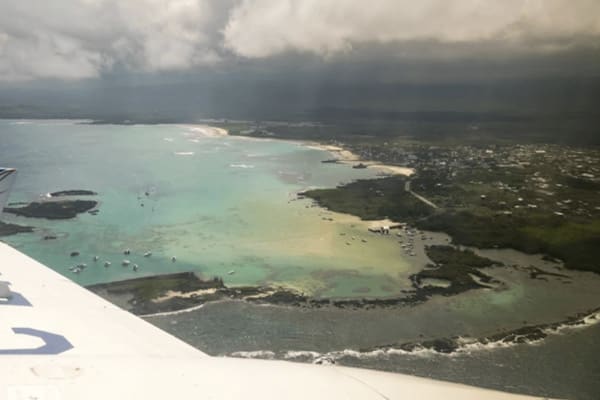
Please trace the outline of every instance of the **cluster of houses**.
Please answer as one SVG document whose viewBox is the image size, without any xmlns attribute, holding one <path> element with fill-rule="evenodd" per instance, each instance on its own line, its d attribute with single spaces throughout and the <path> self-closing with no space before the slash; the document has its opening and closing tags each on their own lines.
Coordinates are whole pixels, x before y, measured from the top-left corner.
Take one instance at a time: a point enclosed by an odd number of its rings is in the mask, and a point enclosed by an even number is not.
<svg viewBox="0 0 600 400">
<path fill-rule="evenodd" d="M 375 160 L 415 168 L 419 174 L 427 173 L 440 179 L 429 190 L 434 189 L 443 193 L 444 186 L 473 171 L 488 171 L 495 180 L 499 171 L 506 171 L 507 181 L 484 182 L 481 178 L 467 182 L 474 186 L 481 186 L 482 190 L 479 199 L 502 215 L 535 211 L 544 212 L 558 216 L 573 215 L 588 217 L 600 216 L 600 198 L 595 200 L 588 198 L 571 198 L 569 182 L 580 182 L 600 186 L 600 151 L 593 149 L 581 149 L 555 145 L 530 144 L 518 145 L 499 145 L 479 146 L 473 145 L 437 146 L 418 144 L 408 144 L 401 142 L 390 142 L 385 144 L 355 145 L 350 149 L 362 158 Z M 491 185 L 496 193 L 486 192 L 485 185 Z"/>
</svg>

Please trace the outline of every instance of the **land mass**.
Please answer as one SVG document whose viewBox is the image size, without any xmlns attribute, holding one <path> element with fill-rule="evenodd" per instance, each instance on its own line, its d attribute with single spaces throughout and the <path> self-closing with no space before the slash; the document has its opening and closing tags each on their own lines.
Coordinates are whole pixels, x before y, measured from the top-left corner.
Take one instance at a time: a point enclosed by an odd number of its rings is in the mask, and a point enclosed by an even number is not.
<svg viewBox="0 0 600 400">
<path fill-rule="evenodd" d="M 0 237 L 3 236 L 7 236 L 20 233 L 24 233 L 33 232 L 33 227 L 14 224 L 4 222 L 0 221 Z"/>
<path fill-rule="evenodd" d="M 60 201 L 34 202 L 22 207 L 8 207 L 4 208 L 4 212 L 10 213 L 20 216 L 32 218 L 59 219 L 68 219 L 76 217 L 79 214 L 93 209 L 98 205 L 98 201 L 88 200 L 62 200 Z"/>
<path fill-rule="evenodd" d="M 50 193 L 50 196 L 53 197 L 76 196 L 90 196 L 97 195 L 98 193 L 88 190 L 66 190 L 62 191 L 59 191 Z"/>
<path fill-rule="evenodd" d="M 451 236 L 454 244 L 486 248 L 511 248 L 531 254 L 541 253 L 562 260 L 567 268 L 600 273 L 600 181 L 600 152 L 595 149 L 582 149 L 543 145 L 482 145 L 472 146 L 464 144 L 428 145 L 403 141 L 379 143 L 375 140 L 367 142 L 352 142 L 346 146 L 362 158 L 374 159 L 387 163 L 408 165 L 418 172 L 412 177 L 391 177 L 353 182 L 336 188 L 310 190 L 300 194 L 314 200 L 320 205 L 333 211 L 353 214 L 365 220 L 389 219 L 406 222 L 423 230 L 443 232 Z"/>
<path fill-rule="evenodd" d="M 486 248 L 512 248 L 529 254 L 540 253 L 563 261 L 567 268 L 600 273 L 600 147 L 553 142 L 544 136 L 510 133 L 505 125 L 491 125 L 480 119 L 453 121 L 458 114 L 434 115 L 444 120 L 428 134 L 416 134 L 412 126 L 403 128 L 389 124 L 373 125 L 325 123 L 225 122 L 219 125 L 227 128 L 232 135 L 302 140 L 319 143 L 323 149 L 334 148 L 333 158 L 321 160 L 325 163 L 339 162 L 338 153 L 352 153 L 354 162 L 365 160 L 386 165 L 413 169 L 416 173 L 408 178 L 398 176 L 368 181 L 357 181 L 337 188 L 312 190 L 302 193 L 330 210 L 353 214 L 365 220 L 389 219 L 410 223 L 418 228 L 448 233 L 455 244 Z M 496 130 L 505 131 L 506 135 L 497 134 Z"/>
</svg>

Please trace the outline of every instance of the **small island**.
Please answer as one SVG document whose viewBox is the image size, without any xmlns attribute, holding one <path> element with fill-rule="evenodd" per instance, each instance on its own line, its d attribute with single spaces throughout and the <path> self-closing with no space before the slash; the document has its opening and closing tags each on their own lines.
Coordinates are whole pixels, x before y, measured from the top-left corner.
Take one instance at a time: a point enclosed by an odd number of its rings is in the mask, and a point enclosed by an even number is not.
<svg viewBox="0 0 600 400">
<path fill-rule="evenodd" d="M 20 216 L 31 218 L 43 218 L 52 220 L 63 219 L 70 219 L 75 217 L 79 214 L 93 209 L 98 205 L 98 201 L 88 200 L 63 200 L 59 201 L 34 202 L 22 207 L 8 207 L 4 208 L 4 212 Z"/>
<path fill-rule="evenodd" d="M 364 169 L 368 168 L 368 165 L 365 164 L 361 162 L 352 166 L 353 169 Z"/>
<path fill-rule="evenodd" d="M 491 288 L 490 284 L 499 283 L 489 276 L 480 271 L 480 269 L 504 265 L 480 256 L 469 250 L 460 250 L 451 246 L 437 245 L 426 247 L 427 256 L 434 264 L 412 276 L 413 285 L 417 290 L 417 295 L 429 297 L 434 294 L 438 294 L 448 296 L 458 294 L 469 290 L 481 288 Z"/>
<path fill-rule="evenodd" d="M 93 196 L 99 194 L 95 192 L 88 190 L 66 190 L 62 191 L 59 191 L 50 193 L 50 197 L 56 197 L 75 196 Z"/>
<path fill-rule="evenodd" d="M 3 236 L 7 236 L 16 234 L 20 233 L 24 233 L 33 232 L 33 227 L 14 224 L 4 222 L 0 221 L 0 237 Z"/>
</svg>

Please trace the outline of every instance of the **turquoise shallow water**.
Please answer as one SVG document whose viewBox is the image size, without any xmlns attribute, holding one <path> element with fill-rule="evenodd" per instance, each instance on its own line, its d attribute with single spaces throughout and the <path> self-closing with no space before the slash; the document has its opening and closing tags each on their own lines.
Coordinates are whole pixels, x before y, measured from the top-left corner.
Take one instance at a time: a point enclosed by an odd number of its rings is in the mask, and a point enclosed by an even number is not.
<svg viewBox="0 0 600 400">
<path fill-rule="evenodd" d="M 308 200 L 297 201 L 295 193 L 309 187 L 332 187 L 342 182 L 375 176 L 376 171 L 353 169 L 348 165 L 324 164 L 319 161 L 332 157 L 326 152 L 306 147 L 299 143 L 231 137 L 209 137 L 188 126 L 166 125 L 136 126 L 92 125 L 69 121 L 19 121 L 1 120 L 0 125 L 0 164 L 18 168 L 19 173 L 10 201 L 34 201 L 48 192 L 71 189 L 88 189 L 98 192 L 99 215 L 82 214 L 73 220 L 57 221 L 20 218 L 5 214 L 4 219 L 38 228 L 35 233 L 9 237 L 4 239 L 29 255 L 82 284 L 102 282 L 149 274 L 194 270 L 208 276 L 223 276 L 228 284 L 285 284 L 327 296 L 351 296 L 356 294 L 390 295 L 406 286 L 406 276 L 414 270 L 391 240 L 378 239 L 362 247 L 349 248 L 338 234 L 365 235 L 366 228 L 349 222 L 323 220 L 324 210 L 312 207 Z M 68 268 L 83 261 L 90 266 L 80 274 L 72 274 Z M 125 258 L 141 266 L 138 272 L 120 265 Z M 69 253 L 76 250 L 82 252 L 80 257 L 70 258 Z M 42 240 L 48 234 L 59 236 L 57 240 Z M 113 262 L 110 268 L 102 267 L 104 259 Z M 125 248 L 131 248 L 131 256 L 122 255 Z M 148 259 L 142 256 L 147 250 L 153 253 Z M 91 261 L 94 255 L 101 257 L 98 263 Z M 170 262 L 172 256 L 177 256 L 177 263 Z"/>
</svg>

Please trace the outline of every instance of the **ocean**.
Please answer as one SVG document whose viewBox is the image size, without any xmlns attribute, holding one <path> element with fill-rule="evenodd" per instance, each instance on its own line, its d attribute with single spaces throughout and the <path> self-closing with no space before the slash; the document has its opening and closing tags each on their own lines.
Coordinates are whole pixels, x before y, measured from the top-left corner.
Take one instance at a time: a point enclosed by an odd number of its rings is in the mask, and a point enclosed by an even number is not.
<svg viewBox="0 0 600 400">
<path fill-rule="evenodd" d="M 396 276 L 400 270 L 404 278 L 415 271 L 393 240 L 379 240 L 365 245 L 361 240 L 367 233 L 359 220 L 342 216 L 331 221 L 332 214 L 313 206 L 309 200 L 297 201 L 297 192 L 314 187 L 329 187 L 356 179 L 376 177 L 375 171 L 319 162 L 331 157 L 328 153 L 298 143 L 233 137 L 213 137 L 194 127 L 169 125 L 138 126 L 92 125 L 69 121 L 0 121 L 0 161 L 19 170 L 10 201 L 15 202 L 40 200 L 48 192 L 85 188 L 98 193 L 99 215 L 81 214 L 76 220 L 48 221 L 4 216 L 8 221 L 37 227 L 36 234 L 8 237 L 7 241 L 27 254 L 83 285 L 154 274 L 194 270 L 206 277 L 223 276 L 227 284 L 283 284 L 327 296 L 347 296 L 367 286 L 375 296 L 396 294 L 380 287 L 395 282 L 401 287 L 404 280 Z M 68 272 L 75 262 L 91 264 L 94 256 L 99 256 L 98 266 L 110 260 L 112 268 L 90 268 L 78 275 Z M 124 258 L 140 266 L 137 272 L 119 267 Z M 340 233 L 354 238 L 355 246 L 348 246 Z M 76 260 L 68 257 L 73 250 L 82 253 Z M 58 236 L 58 240 L 41 240 L 48 235 Z M 124 257 L 124 249 L 131 249 L 131 255 Z M 151 257 L 142 257 L 145 252 L 153 252 Z"/>
<path fill-rule="evenodd" d="M 368 222 L 322 209 L 296 195 L 307 188 L 331 187 L 358 179 L 376 179 L 379 172 L 372 169 L 354 169 L 345 164 L 321 163 L 332 155 L 304 143 L 214 135 L 216 131 L 202 126 L 170 125 L 91 125 L 84 121 L 0 120 L 0 165 L 20 170 L 9 202 L 29 202 L 42 199 L 51 191 L 83 189 L 99 193 L 88 198 L 99 201 L 97 216 L 86 212 L 71 220 L 45 220 L 3 215 L 5 221 L 36 227 L 35 232 L 3 237 L 4 241 L 82 285 L 191 270 L 205 277 L 221 276 L 227 285 L 266 285 L 291 287 L 316 297 L 392 297 L 412 287 L 408 276 L 422 269 L 427 261 L 421 248 L 415 257 L 406 256 L 392 234 L 388 237 L 367 232 Z M 364 310 L 314 309 L 254 305 L 236 301 L 212 303 L 194 311 L 146 318 L 212 355 L 269 358 L 359 366 L 407 373 L 523 393 L 575 399 L 597 399 L 600 392 L 600 317 L 594 316 L 575 329 L 563 329 L 543 339 L 525 343 L 464 346 L 449 355 L 433 350 L 399 351 L 394 345 L 446 338 L 461 342 L 535 325 L 561 321 L 600 306 L 600 276 L 591 273 L 567 271 L 568 278 L 531 279 L 525 267 L 554 268 L 539 255 L 527 255 L 509 250 L 485 250 L 478 253 L 516 267 L 485 270 L 504 284 L 494 289 L 474 290 L 452 297 L 435 297 L 422 304 L 385 309 Z M 138 271 L 120 266 L 124 258 L 139 265 Z M 83 261 L 89 266 L 77 274 L 68 269 Z M 447 243 L 445 235 L 428 233 L 434 242 Z"/>
</svg>

